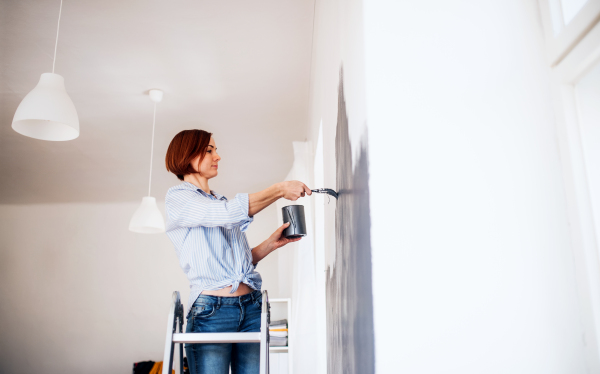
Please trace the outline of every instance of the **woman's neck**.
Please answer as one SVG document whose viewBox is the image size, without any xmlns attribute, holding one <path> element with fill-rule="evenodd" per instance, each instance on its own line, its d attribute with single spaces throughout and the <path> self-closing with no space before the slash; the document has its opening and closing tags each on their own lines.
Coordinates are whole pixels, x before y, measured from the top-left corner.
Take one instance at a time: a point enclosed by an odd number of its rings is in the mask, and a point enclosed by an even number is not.
<svg viewBox="0 0 600 374">
<path fill-rule="evenodd" d="M 211 191 L 209 187 L 208 180 L 208 179 L 203 177 L 198 174 L 189 174 L 184 176 L 184 181 L 188 182 L 193 184 L 204 191 L 205 192 L 211 195 Z"/>
</svg>

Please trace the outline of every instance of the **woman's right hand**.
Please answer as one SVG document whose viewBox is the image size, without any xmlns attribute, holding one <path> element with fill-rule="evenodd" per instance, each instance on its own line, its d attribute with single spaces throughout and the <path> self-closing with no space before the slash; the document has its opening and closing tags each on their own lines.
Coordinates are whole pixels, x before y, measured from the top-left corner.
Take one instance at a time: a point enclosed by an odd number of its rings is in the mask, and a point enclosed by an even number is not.
<svg viewBox="0 0 600 374">
<path fill-rule="evenodd" d="M 301 197 L 305 197 L 305 194 L 311 195 L 312 191 L 303 183 L 299 181 L 287 181 L 279 183 L 279 187 L 282 192 L 282 197 L 289 200 L 294 201 Z"/>
</svg>

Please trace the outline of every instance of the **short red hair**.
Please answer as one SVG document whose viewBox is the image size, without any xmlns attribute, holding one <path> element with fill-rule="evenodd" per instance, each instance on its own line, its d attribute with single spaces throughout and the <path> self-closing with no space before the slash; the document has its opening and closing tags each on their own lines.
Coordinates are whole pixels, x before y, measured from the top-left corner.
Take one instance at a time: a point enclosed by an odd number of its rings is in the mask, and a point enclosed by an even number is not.
<svg viewBox="0 0 600 374">
<path fill-rule="evenodd" d="M 184 130 L 178 133 L 172 140 L 168 148 L 165 159 L 167 171 L 174 173 L 178 179 L 184 181 L 184 175 L 197 173 L 190 164 L 194 158 L 200 155 L 200 163 L 205 156 L 212 134 L 206 131 L 197 129 L 191 130 Z"/>
</svg>

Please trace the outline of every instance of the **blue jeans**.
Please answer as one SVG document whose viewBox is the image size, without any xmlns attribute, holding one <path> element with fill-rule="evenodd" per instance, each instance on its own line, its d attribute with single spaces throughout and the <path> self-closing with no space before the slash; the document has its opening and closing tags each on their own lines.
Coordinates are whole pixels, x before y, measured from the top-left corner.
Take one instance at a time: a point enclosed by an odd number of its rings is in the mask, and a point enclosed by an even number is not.
<svg viewBox="0 0 600 374">
<path fill-rule="evenodd" d="M 186 333 L 220 332 L 260 332 L 260 328 L 262 300 L 262 293 L 256 290 L 249 294 L 238 297 L 221 297 L 205 295 L 200 295 L 194 303 L 188 315 Z M 221 343 L 219 344 L 184 344 L 191 374 L 207 373 L 212 374 L 228 374 L 231 362 L 231 374 L 258 374 L 260 361 L 260 343 Z"/>
</svg>

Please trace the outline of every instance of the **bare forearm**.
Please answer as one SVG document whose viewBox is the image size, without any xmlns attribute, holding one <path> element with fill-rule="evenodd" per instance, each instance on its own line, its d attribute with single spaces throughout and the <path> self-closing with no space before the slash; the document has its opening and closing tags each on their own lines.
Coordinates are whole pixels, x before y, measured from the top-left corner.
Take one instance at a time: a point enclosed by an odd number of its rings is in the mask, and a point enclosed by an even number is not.
<svg viewBox="0 0 600 374">
<path fill-rule="evenodd" d="M 299 238 L 292 239 L 283 237 L 283 232 L 289 225 L 289 223 L 285 223 L 277 229 L 272 235 L 258 246 L 252 249 L 253 264 L 257 264 L 261 260 L 269 254 L 279 248 L 291 242 L 295 242 L 301 239 Z"/>
<path fill-rule="evenodd" d="M 253 216 L 280 198 L 283 197 L 283 193 L 281 189 L 278 184 L 275 184 L 270 187 L 264 190 L 249 195 L 249 216 Z"/>
<path fill-rule="evenodd" d="M 256 265 L 256 264 L 270 253 L 272 252 L 267 243 L 267 240 L 256 247 L 252 249 L 252 263 Z"/>
</svg>

